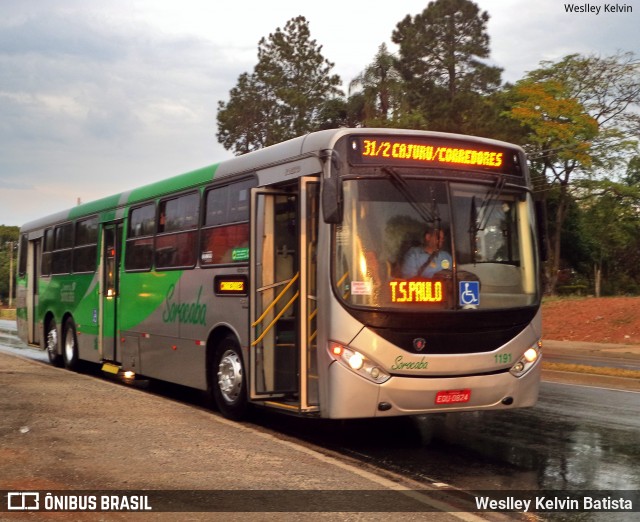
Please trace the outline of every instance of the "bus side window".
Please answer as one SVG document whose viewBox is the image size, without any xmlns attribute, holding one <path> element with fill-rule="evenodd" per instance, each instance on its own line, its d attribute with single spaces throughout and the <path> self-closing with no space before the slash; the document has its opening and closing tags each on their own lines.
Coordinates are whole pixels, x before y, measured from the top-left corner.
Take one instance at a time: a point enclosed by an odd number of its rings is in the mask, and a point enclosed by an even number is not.
<svg viewBox="0 0 640 522">
<path fill-rule="evenodd" d="M 205 209 L 200 248 L 200 262 L 202 266 L 210 266 L 218 264 L 223 264 L 247 262 L 249 257 L 249 218 L 250 188 L 256 185 L 255 180 L 252 179 L 208 190 L 205 195 Z"/>
<path fill-rule="evenodd" d="M 249 226 L 248 223 L 221 226 L 204 230 L 202 235 L 200 260 L 202 265 L 224 264 L 244 261 L 248 261 Z"/>
<path fill-rule="evenodd" d="M 27 264 L 27 258 L 28 240 L 26 234 L 21 234 L 18 252 L 18 276 L 22 277 L 26 274 Z"/>
<path fill-rule="evenodd" d="M 194 192 L 160 202 L 160 214 L 158 226 L 158 234 L 156 238 L 155 257 L 156 269 L 195 267 L 197 232 L 200 198 L 199 193 Z"/>
<path fill-rule="evenodd" d="M 63 274 L 72 272 L 72 259 L 74 240 L 74 230 L 73 223 L 67 223 L 55 227 L 54 232 L 54 250 L 52 254 L 52 274 Z"/>
<path fill-rule="evenodd" d="M 126 246 L 125 266 L 126 270 L 150 270 L 153 262 L 155 222 L 155 204 L 151 203 L 144 206 L 131 209 L 129 219 L 129 227 Z"/>
<path fill-rule="evenodd" d="M 41 275 L 47 276 L 51 275 L 52 267 L 52 253 L 54 245 L 53 236 L 53 229 L 50 228 L 45 230 L 43 250 L 42 254 Z"/>
<path fill-rule="evenodd" d="M 93 217 L 84 220 L 80 220 L 76 223 L 75 238 L 75 244 L 73 260 L 73 272 L 91 272 L 96 270 L 98 229 L 98 217 Z"/>
</svg>

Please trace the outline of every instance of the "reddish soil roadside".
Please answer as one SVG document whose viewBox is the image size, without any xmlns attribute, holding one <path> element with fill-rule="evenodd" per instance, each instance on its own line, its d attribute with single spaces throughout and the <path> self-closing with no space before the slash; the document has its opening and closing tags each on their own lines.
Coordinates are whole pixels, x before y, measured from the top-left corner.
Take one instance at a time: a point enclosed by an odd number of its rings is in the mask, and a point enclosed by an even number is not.
<svg viewBox="0 0 640 522">
<path fill-rule="evenodd" d="M 566 298 L 545 300 L 542 307 L 543 317 L 543 335 L 545 339 L 561 341 L 579 341 L 599 343 L 628 344 L 640 344 L 640 297 L 616 297 L 592 298 Z"/>
</svg>

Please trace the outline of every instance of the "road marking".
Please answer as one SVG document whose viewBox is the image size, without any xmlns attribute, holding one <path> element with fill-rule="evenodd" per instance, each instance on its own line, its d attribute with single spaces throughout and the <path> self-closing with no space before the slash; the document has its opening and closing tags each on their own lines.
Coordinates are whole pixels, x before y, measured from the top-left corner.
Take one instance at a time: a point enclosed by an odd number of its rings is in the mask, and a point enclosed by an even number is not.
<svg viewBox="0 0 640 522">
<path fill-rule="evenodd" d="M 602 390 L 607 391 L 611 391 L 627 393 L 631 393 L 640 394 L 640 391 L 633 390 L 629 390 L 613 388 L 608 388 L 604 387 L 585 384 L 571 383 L 567 383 L 551 381 L 541 381 L 547 384 L 553 384 L 560 385 L 581 387 L 585 387 Z"/>
</svg>

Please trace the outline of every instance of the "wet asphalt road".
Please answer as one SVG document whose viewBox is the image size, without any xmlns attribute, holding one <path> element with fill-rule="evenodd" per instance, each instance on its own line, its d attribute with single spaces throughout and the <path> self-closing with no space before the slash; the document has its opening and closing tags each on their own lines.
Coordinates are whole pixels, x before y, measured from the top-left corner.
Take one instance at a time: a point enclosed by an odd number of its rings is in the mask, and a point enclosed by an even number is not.
<svg viewBox="0 0 640 522">
<path fill-rule="evenodd" d="M 424 483 L 443 483 L 466 490 L 640 490 L 640 393 L 546 382 L 542 382 L 539 404 L 532 409 L 481 412 L 388 419 L 335 422 L 299 420 L 264 414 L 257 422 L 263 425 L 392 471 L 408 475 Z"/>
<path fill-rule="evenodd" d="M 614 390 L 578 385 L 542 382 L 538 405 L 530 410 L 495 411 L 372 420 L 334 421 L 295 418 L 258 410 L 251 419 L 257 428 L 272 430 L 280 436 L 329 449 L 368 464 L 408 476 L 425 485 L 444 483 L 465 490 L 640 490 L 640 392 Z M 160 391 L 168 397 L 201 406 L 199 395 L 184 389 L 170 386 Z M 21 349 L 20 353 L 38 360 L 46 359 L 43 352 Z M 7 346 L 6 339 L 0 339 L 0 344 Z"/>
</svg>

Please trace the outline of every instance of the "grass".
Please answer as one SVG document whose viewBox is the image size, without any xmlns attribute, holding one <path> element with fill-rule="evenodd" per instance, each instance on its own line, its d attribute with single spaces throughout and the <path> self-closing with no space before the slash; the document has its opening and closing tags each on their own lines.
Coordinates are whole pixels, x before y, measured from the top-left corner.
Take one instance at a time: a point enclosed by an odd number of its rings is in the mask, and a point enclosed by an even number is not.
<svg viewBox="0 0 640 522">
<path fill-rule="evenodd" d="M 15 320 L 16 318 L 16 309 L 0 308 L 0 319 L 9 320 Z"/>
</svg>

